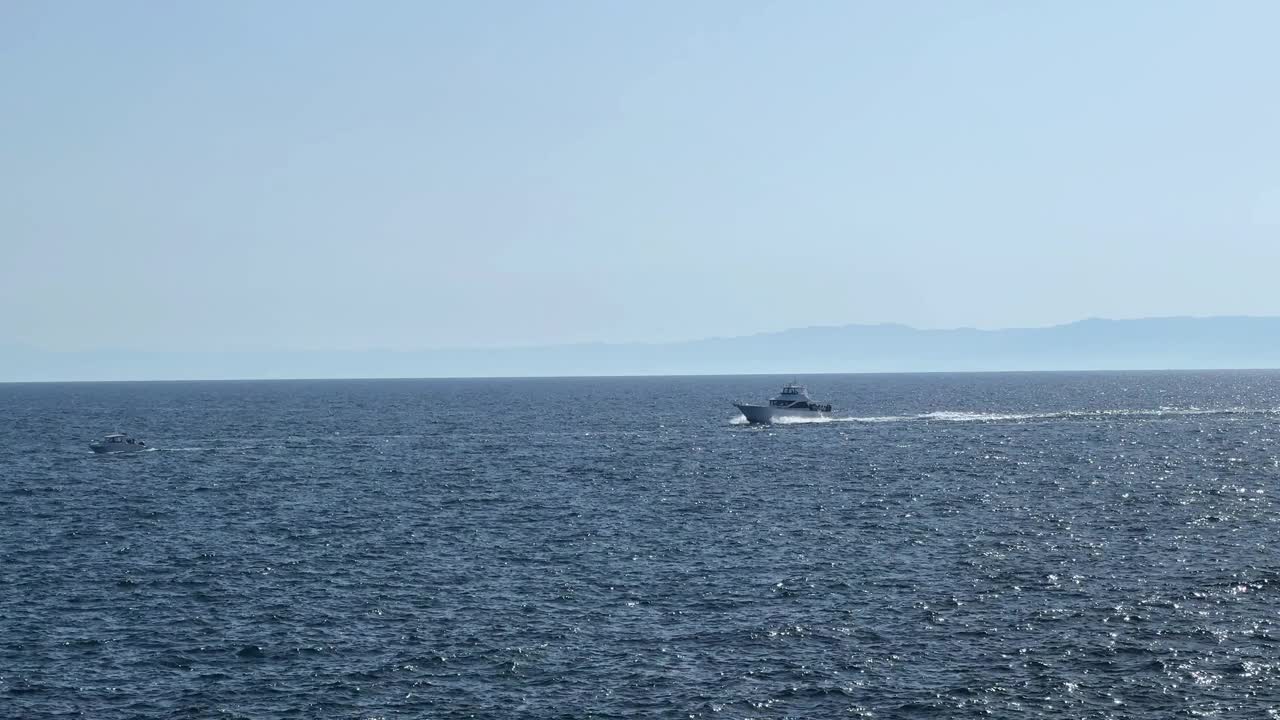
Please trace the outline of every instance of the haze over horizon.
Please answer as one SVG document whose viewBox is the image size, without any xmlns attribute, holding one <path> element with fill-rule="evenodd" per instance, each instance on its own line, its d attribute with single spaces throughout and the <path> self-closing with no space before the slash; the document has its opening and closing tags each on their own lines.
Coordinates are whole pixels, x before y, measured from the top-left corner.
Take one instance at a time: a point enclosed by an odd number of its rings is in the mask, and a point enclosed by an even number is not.
<svg viewBox="0 0 1280 720">
<path fill-rule="evenodd" d="M 826 326 L 670 343 L 594 343 L 475 349 L 323 351 L 136 351 L 56 352 L 0 347 L 0 382 L 156 380 L 459 378 L 672 375 L 772 375 L 876 373 L 1126 370 L 1280 369 L 1280 317 L 1236 317 L 1090 320 L 1042 328 L 921 330 L 898 324 Z"/>
<path fill-rule="evenodd" d="M 797 332 L 884 328 L 893 328 L 924 333 L 941 333 L 974 331 L 984 333 L 1016 332 L 1058 329 L 1094 323 L 1135 323 L 1192 320 L 1190 321 L 1280 320 L 1280 316 L 1244 315 L 1205 316 L 1199 315 L 1167 315 L 1133 318 L 1087 317 L 1061 323 L 1004 327 L 983 327 L 972 325 L 929 327 L 891 321 L 810 325 L 782 328 L 771 328 L 731 335 L 726 334 L 656 340 L 643 339 L 600 341 L 595 340 L 542 343 L 532 342 L 488 345 L 371 347 L 356 351 L 322 347 L 297 347 L 285 348 L 269 346 L 222 347 L 218 350 L 234 352 L 306 352 L 315 353 L 338 352 L 402 352 L 538 350 L 553 348 L 568 348 L 597 345 L 618 347 L 639 346 L 662 346 L 779 336 Z M 170 347 L 130 347 L 120 344 L 77 350 L 66 350 L 19 343 L 7 344 L 0 343 L 0 350 L 13 349 L 42 352 L 91 354 L 97 352 L 137 352 L 142 353 L 203 352 Z"/>
<path fill-rule="evenodd" d="M 1280 97 L 1268 90 L 1280 53 L 1273 37 L 1280 10 L 1274 3 L 1133 2 L 1117 6 L 1013 3 L 511 3 L 425 4 L 394 0 L 369 6 L 299 1 L 201 4 L 9 2 L 0 7 L 0 242 L 0 345 L 55 351 L 400 350 L 679 341 L 848 324 L 899 323 L 918 328 L 1035 328 L 1095 317 L 1280 316 L 1274 276 L 1280 257 Z"/>
<path fill-rule="evenodd" d="M 799 325 L 793 327 L 767 328 L 735 334 L 722 334 L 693 337 L 677 337 L 666 340 L 640 339 L 595 340 L 442 346 L 408 344 L 398 347 L 370 347 L 354 350 L 330 347 L 282 347 L 265 344 L 221 347 L 216 351 L 245 352 L 357 352 L 366 351 L 411 352 L 507 350 L 530 350 L 598 345 L 615 346 L 658 346 L 783 335 L 794 332 L 840 330 L 862 328 L 896 328 L 927 333 L 975 331 L 989 333 L 1048 330 L 1095 322 L 1132 322 L 1186 320 L 1280 319 L 1280 316 L 1243 315 L 1204 316 L 1200 315 L 1167 315 L 1133 318 L 1087 317 L 1059 323 L 1002 327 L 985 327 L 974 325 L 931 327 L 891 321 Z M 141 347 L 118 343 L 97 347 L 68 350 L 20 343 L 0 343 L 0 352 L 7 348 L 59 353 L 131 352 L 148 353 L 187 352 L 210 352 L 205 350 L 163 346 Z"/>
</svg>

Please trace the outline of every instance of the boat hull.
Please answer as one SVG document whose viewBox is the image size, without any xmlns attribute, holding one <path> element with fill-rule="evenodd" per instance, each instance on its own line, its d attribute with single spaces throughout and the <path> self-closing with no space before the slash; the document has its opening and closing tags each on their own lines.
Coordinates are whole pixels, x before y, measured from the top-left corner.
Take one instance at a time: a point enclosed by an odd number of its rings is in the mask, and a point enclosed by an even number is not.
<svg viewBox="0 0 1280 720">
<path fill-rule="evenodd" d="M 780 408 L 762 405 L 734 404 L 750 424 L 769 424 L 780 421 L 799 420 L 816 420 L 830 417 L 830 413 L 816 410 Z"/>
<path fill-rule="evenodd" d="M 112 443 L 108 444 L 100 443 L 94 443 L 89 446 L 92 452 L 99 454 L 110 454 L 139 452 L 147 450 L 148 446 L 142 445 L 118 443 Z M 121 445 L 124 447 L 111 447 L 114 445 Z"/>
</svg>

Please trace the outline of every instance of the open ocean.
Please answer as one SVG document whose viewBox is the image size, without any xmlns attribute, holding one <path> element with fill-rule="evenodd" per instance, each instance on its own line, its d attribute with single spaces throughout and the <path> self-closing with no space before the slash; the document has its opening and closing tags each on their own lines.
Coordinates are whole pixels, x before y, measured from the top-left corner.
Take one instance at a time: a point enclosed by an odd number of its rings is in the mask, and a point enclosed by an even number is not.
<svg viewBox="0 0 1280 720">
<path fill-rule="evenodd" d="M 852 375 L 801 377 L 815 398 L 836 404 L 836 421 L 757 428 L 737 423 L 731 400 L 769 398 L 788 377 L 0 384 L 0 718 L 1011 718 L 1280 718 L 1280 371 L 1211 372 Z M 119 428 L 158 448 L 132 456 L 94 456 L 86 444 Z"/>
</svg>

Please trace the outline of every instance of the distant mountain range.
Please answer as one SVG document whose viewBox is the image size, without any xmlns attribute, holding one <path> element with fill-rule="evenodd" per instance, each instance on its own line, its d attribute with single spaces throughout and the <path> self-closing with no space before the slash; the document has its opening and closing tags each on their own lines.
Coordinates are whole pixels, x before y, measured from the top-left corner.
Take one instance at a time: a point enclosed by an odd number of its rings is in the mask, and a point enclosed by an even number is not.
<svg viewBox="0 0 1280 720">
<path fill-rule="evenodd" d="M 181 352 L 106 351 L 65 353 L 0 347 L 0 381 L 278 378 L 483 377 L 528 376 L 729 374 L 789 374 L 871 372 L 1246 368 L 1280 368 L 1280 317 L 1173 317 L 1130 320 L 1091 319 L 1053 327 L 992 330 L 963 329 L 923 330 L 894 324 L 811 327 L 757 335 L 660 344 L 583 344 L 511 349 L 341 352 Z"/>
</svg>

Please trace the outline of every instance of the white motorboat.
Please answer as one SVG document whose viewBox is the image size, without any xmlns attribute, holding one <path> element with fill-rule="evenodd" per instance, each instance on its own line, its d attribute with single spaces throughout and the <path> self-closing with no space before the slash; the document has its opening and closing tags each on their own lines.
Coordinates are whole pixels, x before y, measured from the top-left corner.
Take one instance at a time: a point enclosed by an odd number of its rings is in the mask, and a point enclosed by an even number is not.
<svg viewBox="0 0 1280 720">
<path fill-rule="evenodd" d="M 789 383 L 783 387 L 780 393 L 765 404 L 734 403 L 750 423 L 766 424 L 781 420 L 796 419 L 820 419 L 829 417 L 833 407 L 829 404 L 816 402 L 810 399 L 806 387 L 794 383 Z"/>
</svg>

